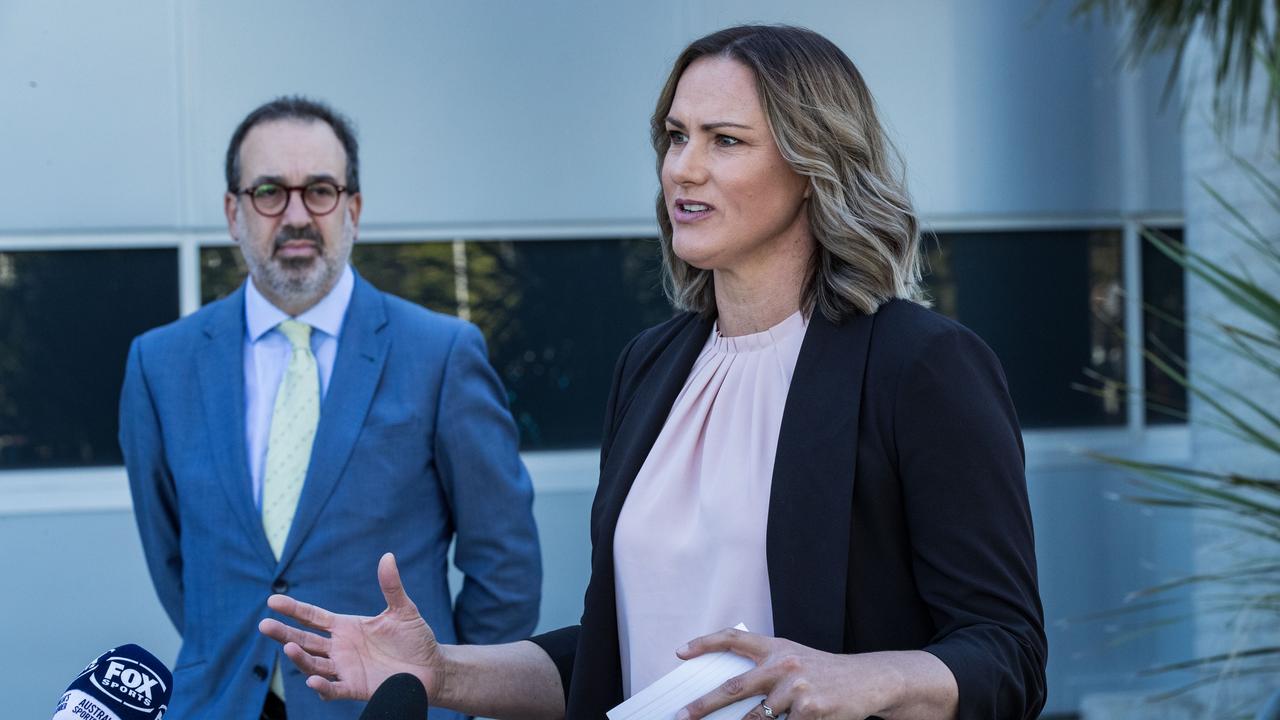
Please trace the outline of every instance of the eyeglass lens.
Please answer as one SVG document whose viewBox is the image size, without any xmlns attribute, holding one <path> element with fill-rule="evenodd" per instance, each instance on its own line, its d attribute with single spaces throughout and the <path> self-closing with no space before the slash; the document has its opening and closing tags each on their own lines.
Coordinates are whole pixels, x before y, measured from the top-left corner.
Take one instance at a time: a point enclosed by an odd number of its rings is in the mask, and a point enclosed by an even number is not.
<svg viewBox="0 0 1280 720">
<path fill-rule="evenodd" d="M 260 214 L 271 216 L 283 214 L 292 195 L 292 189 L 279 184 L 264 183 L 252 188 L 250 195 L 253 204 Z M 337 185 L 327 181 L 317 181 L 302 187 L 302 198 L 305 206 L 311 213 L 319 215 L 332 211 L 336 205 L 340 194 Z"/>
</svg>

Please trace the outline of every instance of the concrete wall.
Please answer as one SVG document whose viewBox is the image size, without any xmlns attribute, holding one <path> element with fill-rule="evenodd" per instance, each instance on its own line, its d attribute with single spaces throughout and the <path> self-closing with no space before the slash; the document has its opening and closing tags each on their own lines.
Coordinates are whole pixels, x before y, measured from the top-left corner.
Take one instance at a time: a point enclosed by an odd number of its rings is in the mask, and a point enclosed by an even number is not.
<svg viewBox="0 0 1280 720">
<path fill-rule="evenodd" d="M 222 153 L 231 130 L 244 113 L 273 94 L 301 92 L 324 98 L 355 117 L 362 137 L 366 234 L 482 234 L 489 228 L 551 237 L 569 227 L 651 228 L 655 181 L 646 120 L 669 63 L 690 38 L 741 20 L 806 24 L 836 40 L 863 70 L 909 169 L 909 182 L 923 215 L 936 227 L 985 227 L 1011 223 L 1089 224 L 1181 210 L 1181 178 L 1176 127 L 1170 113 L 1156 112 L 1162 71 L 1120 72 L 1111 31 L 1069 22 L 1063 3 L 810 0 L 792 3 L 658 0 L 628 4 L 562 0 L 350 3 L 163 0 L 7 0 L 0 5 L 0 172 L 0 249 L 54 243 L 93 247 L 123 233 L 157 244 L 221 235 Z M 0 646 L 8 651 L 0 691 L 13 717 L 40 717 L 81 664 L 112 643 L 138 641 L 171 662 L 178 642 L 150 591 L 119 471 L 106 470 L 80 486 L 77 474 L 0 473 L 0 499 L 22 495 L 0 517 Z M 1073 710 L 1083 692 L 1130 686 L 1129 670 L 1180 651 L 1160 640 L 1112 648 L 1104 643 L 1105 628 L 1067 621 L 1111 606 L 1187 557 L 1178 520 L 1150 522 L 1134 507 L 1105 499 L 1121 482 L 1068 449 L 1100 443 L 1178 455 L 1186 442 L 1159 443 L 1118 430 L 1098 433 L 1046 433 L 1029 438 L 1029 476 L 1051 640 L 1051 710 Z M 589 461 L 532 458 L 547 571 L 544 628 L 574 620 L 586 572 L 586 517 L 594 481 Z M 42 508 L 43 489 L 57 486 L 59 500 Z"/>
<path fill-rule="evenodd" d="M 131 512 L 125 511 L 99 511 L 70 514 L 29 514 L 0 518 L 0 573 L 4 588 L 0 595 L 0 647 L 5 649 L 0 691 L 6 699 L 6 717 L 37 718 L 50 715 L 58 696 L 83 665 L 106 649 L 130 642 L 144 646 L 172 668 L 181 641 L 153 593 Z M 539 631 L 577 623 L 589 564 L 588 521 L 591 499 L 590 492 L 541 492 L 535 500 L 535 516 L 540 529 L 544 563 L 543 608 Z M 375 566 L 353 569 L 358 576 L 363 571 L 369 584 L 376 583 Z"/>
<path fill-rule="evenodd" d="M 364 150 L 365 227 L 652 221 L 653 167 L 646 122 L 670 62 L 689 38 L 740 21 L 790 21 L 813 27 L 840 43 L 863 71 L 908 165 L 917 204 L 931 217 L 1178 211 L 1181 203 L 1175 127 L 1154 108 L 1162 73 L 1149 71 L 1135 83 L 1118 71 L 1114 38 L 1108 30 L 1071 23 L 1056 3 L 1035 8 L 1019 0 L 988 0 L 964 6 L 921 0 L 894 3 L 796 2 L 783 12 L 768 2 L 697 2 L 596 3 L 571 1 L 383 2 L 373 8 L 329 0 L 303 4 L 251 2 L 11 0 L 0 6 L 0 151 L 11 171 L 0 178 L 0 232 L 122 229 L 221 228 L 222 156 L 229 133 L 248 110 L 276 94 L 301 92 L 328 99 L 357 120 Z M 1127 198 L 1121 188 L 1132 157 L 1149 161 L 1136 171 L 1148 185 Z M 1122 100 L 1136 102 L 1141 112 L 1121 117 Z M 93 192 L 77 192 L 64 184 L 93 181 Z M 1120 142 L 1134 131 L 1141 142 Z"/>
</svg>

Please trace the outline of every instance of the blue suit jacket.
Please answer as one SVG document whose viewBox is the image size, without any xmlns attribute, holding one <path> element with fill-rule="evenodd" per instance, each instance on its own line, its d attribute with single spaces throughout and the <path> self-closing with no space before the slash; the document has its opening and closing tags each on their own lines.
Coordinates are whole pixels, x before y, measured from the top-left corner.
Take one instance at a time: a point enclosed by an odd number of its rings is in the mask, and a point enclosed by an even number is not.
<svg viewBox="0 0 1280 720">
<path fill-rule="evenodd" d="M 306 481 L 281 559 L 277 562 L 268 544 L 252 495 L 245 441 L 243 347 L 245 331 L 244 288 L 192 315 L 138 337 L 131 347 L 121 401 L 120 436 L 144 550 L 159 598 L 182 637 L 169 714 L 185 720 L 257 720 L 268 686 L 269 670 L 280 658 L 290 716 L 314 720 L 356 719 L 364 704 L 322 701 L 304 685 L 305 677 L 256 628 L 271 592 L 283 592 L 341 613 L 376 614 L 386 607 L 375 578 L 377 559 L 386 551 L 395 551 L 406 587 L 442 642 L 495 643 L 527 637 L 537 622 L 541 574 L 530 481 L 517 455 L 517 433 L 479 331 L 468 323 L 432 312 L 379 291 L 357 276 L 322 410 Z M 456 535 L 455 563 L 467 576 L 452 610 L 446 574 L 448 549 Z M 432 709 L 433 720 L 452 715 Z"/>
</svg>

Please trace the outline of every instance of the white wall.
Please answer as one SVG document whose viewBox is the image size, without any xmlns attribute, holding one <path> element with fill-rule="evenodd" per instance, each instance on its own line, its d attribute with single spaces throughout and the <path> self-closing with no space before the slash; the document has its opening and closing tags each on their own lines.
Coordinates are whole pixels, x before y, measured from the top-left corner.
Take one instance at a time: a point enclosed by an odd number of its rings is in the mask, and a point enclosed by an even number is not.
<svg viewBox="0 0 1280 720">
<path fill-rule="evenodd" d="M 1121 73 L 1111 31 L 1069 23 L 1065 4 L 1010 0 L 863 2 L 730 0 L 601 3 L 584 0 L 353 3 L 162 0 L 3 0 L 0 17 L 0 250 L 52 242 L 93 245 L 115 232 L 176 245 L 183 236 L 220 237 L 223 154 L 228 135 L 245 112 L 276 94 L 300 92 L 326 99 L 356 119 L 362 143 L 365 233 L 521 232 L 554 234 L 568 227 L 650 227 L 655 184 L 647 120 L 669 63 L 689 39 L 736 21 L 794 22 L 836 39 L 862 69 L 909 168 L 909 181 L 922 213 L 938 227 L 1025 222 L 1094 222 L 1180 212 L 1181 174 L 1173 113 L 1155 113 L 1162 72 Z M 139 640 L 171 660 L 177 644 L 149 588 L 120 480 L 106 478 L 106 500 L 87 511 L 0 514 L 0 647 L 30 654 L 0 679 L 0 692 L 14 717 L 39 717 L 79 665 L 111 643 Z M 1151 642 L 1111 651 L 1061 620 L 1112 606 L 1161 566 L 1181 559 L 1176 529 L 1149 534 L 1133 510 L 1102 499 L 1117 480 L 1070 454 L 1057 454 L 1029 474 L 1052 642 L 1050 709 L 1070 711 L 1083 691 L 1125 684 L 1123 671 L 1170 649 Z M 570 621 L 586 575 L 585 516 L 593 478 L 582 472 L 540 477 L 539 516 L 552 577 L 544 622 Z M 0 497 L 40 481 L 37 474 L 0 472 Z M 1050 433 L 1034 453 L 1063 439 Z"/>
<path fill-rule="evenodd" d="M 957 4 L 927 0 L 899 2 L 796 2 L 783 13 L 767 1 L 598 3 L 580 1 L 387 2 L 369 5 L 323 0 L 309 3 L 11 0 L 0 5 L 0 150 L 9 171 L 0 176 L 0 231 L 144 228 L 221 228 L 222 161 L 229 132 L 247 111 L 276 94 L 300 92 L 327 99 L 356 119 L 363 144 L 367 226 L 652 222 L 653 167 L 646 123 L 669 63 L 688 39 L 738 21 L 792 21 L 816 28 L 841 44 L 863 71 L 908 165 L 918 204 L 927 216 L 1067 215 L 1179 210 L 1180 194 L 1176 128 L 1153 113 L 1162 73 L 1150 71 L 1135 83 L 1121 83 L 1111 33 L 1069 22 L 1058 5 L 1002 0 Z M 1121 146 L 1121 98 L 1130 84 L 1150 113 L 1137 118 L 1142 146 Z M 1120 183 L 1130 157 L 1144 158 L 1148 187 L 1127 204 Z"/>
</svg>

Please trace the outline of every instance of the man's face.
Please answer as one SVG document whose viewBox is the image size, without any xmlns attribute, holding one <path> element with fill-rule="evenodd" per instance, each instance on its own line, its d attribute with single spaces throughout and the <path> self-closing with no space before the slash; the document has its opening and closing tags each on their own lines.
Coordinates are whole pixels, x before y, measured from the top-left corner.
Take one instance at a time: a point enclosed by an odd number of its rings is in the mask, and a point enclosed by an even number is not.
<svg viewBox="0 0 1280 720">
<path fill-rule="evenodd" d="M 301 191 L 290 192 L 285 212 L 274 218 L 263 215 L 254 207 L 248 195 L 225 194 L 224 206 L 229 232 L 242 251 L 255 286 L 268 300 L 291 315 L 298 315 L 321 300 L 337 282 L 349 257 L 358 229 L 361 197 L 342 192 L 333 211 L 318 216 L 308 210 Z M 326 122 L 289 119 L 262 123 L 251 128 L 240 147 L 241 191 L 267 182 L 282 186 L 304 186 L 323 179 L 339 186 L 346 184 L 346 153 L 332 129 Z"/>
</svg>

